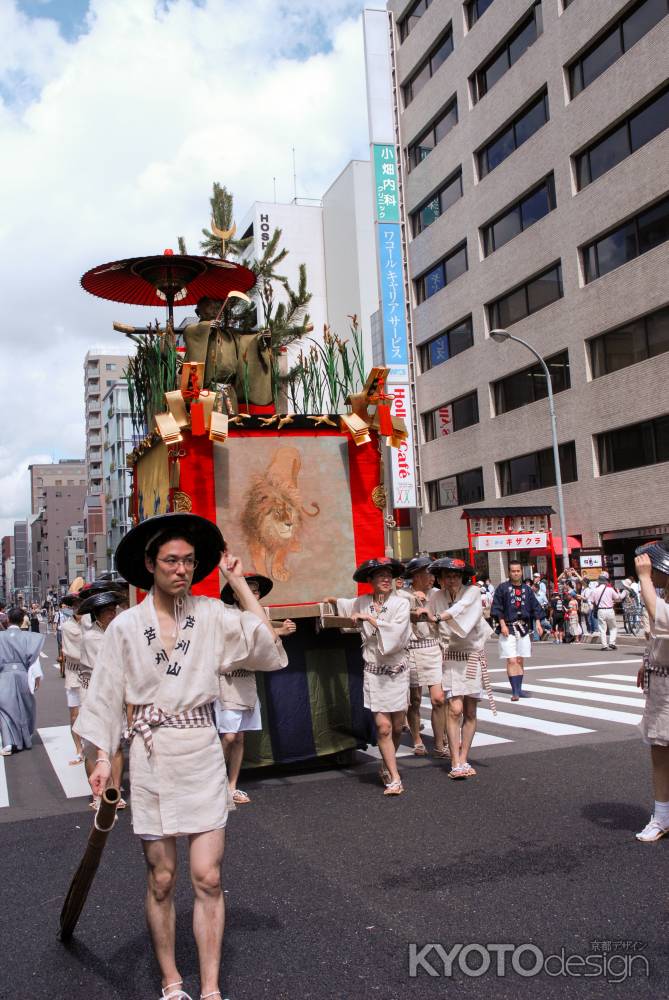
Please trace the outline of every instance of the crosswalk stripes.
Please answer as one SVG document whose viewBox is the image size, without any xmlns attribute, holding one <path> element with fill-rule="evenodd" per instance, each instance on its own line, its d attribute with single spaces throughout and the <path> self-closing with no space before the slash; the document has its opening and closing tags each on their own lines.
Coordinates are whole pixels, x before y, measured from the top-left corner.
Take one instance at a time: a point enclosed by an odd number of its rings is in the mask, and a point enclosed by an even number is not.
<svg viewBox="0 0 669 1000">
<path fill-rule="evenodd" d="M 83 764 L 73 766 L 68 762 L 74 757 L 75 751 L 69 726 L 58 726 L 37 729 L 52 766 L 67 798 L 73 798 L 87 796 L 91 793 Z"/>
<path fill-rule="evenodd" d="M 613 695 L 605 693 L 597 693 L 575 689 L 555 689 L 546 686 L 523 683 L 523 690 L 530 693 L 545 694 L 551 696 L 580 698 L 585 701 L 638 708 L 642 707 L 638 697 L 634 697 L 627 695 Z M 562 708 L 569 707 L 570 703 L 557 702 Z"/>
<path fill-rule="evenodd" d="M 553 712 L 587 718 L 591 720 L 597 719 L 626 725 L 637 726 L 642 716 L 627 712 L 616 711 L 609 709 L 598 708 L 593 705 L 575 704 L 571 702 L 558 702 L 540 698 L 532 698 L 531 709 Z M 495 700 L 510 703 L 510 697 L 502 697 L 498 695 Z"/>
<path fill-rule="evenodd" d="M 629 683 L 631 679 L 628 675 L 612 674 L 598 674 L 594 675 L 594 679 L 600 680 L 617 680 L 621 683 Z"/>
<path fill-rule="evenodd" d="M 9 799 L 4 757 L 0 757 L 0 808 L 7 807 L 9 806 Z"/>
<path fill-rule="evenodd" d="M 623 693 L 635 693 L 641 698 L 643 695 L 640 689 L 634 684 L 617 684 L 600 681 L 594 678 L 588 679 L 576 678 L 556 678 L 552 677 L 543 679 L 542 683 L 571 686 L 571 687 L 594 688 L 599 691 L 609 691 Z M 556 689 L 555 694 L 559 693 L 559 689 Z"/>
<path fill-rule="evenodd" d="M 473 741 L 473 746 L 476 747 L 508 743 L 513 741 L 506 738 L 496 736 L 477 732 Z M 423 729 L 421 735 L 425 735 L 433 737 L 433 731 L 431 723 L 423 718 Z"/>
<path fill-rule="evenodd" d="M 571 736 L 591 733 L 595 730 L 574 725 L 536 718 L 518 713 L 507 713 L 498 710 L 496 715 L 489 709 L 479 707 L 477 714 L 480 721 L 517 729 L 523 729 L 553 736 Z M 496 696 L 496 702 L 501 700 Z M 565 714 L 569 714 L 568 710 Z"/>
</svg>

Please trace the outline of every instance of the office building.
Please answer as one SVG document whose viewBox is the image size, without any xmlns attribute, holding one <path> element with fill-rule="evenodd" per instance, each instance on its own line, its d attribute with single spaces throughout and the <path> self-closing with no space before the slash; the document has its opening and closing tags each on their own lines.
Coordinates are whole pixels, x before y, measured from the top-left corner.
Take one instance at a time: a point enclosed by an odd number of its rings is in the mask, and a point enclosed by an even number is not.
<svg viewBox="0 0 669 1000">
<path fill-rule="evenodd" d="M 123 536 L 131 527 L 130 514 L 131 470 L 127 465 L 126 456 L 133 450 L 133 435 L 127 386 L 126 382 L 116 382 L 108 389 L 102 400 L 103 444 L 103 475 L 105 508 L 107 570 L 114 570 L 113 556 L 117 546 Z"/>
<path fill-rule="evenodd" d="M 546 379 L 531 353 L 519 344 L 493 342 L 490 331 L 501 327 L 531 344 L 548 363 L 553 378 L 568 531 L 573 549 L 598 550 L 618 577 L 633 570 L 633 547 L 669 529 L 666 497 L 669 477 L 669 298 L 666 279 L 669 254 L 669 97 L 668 80 L 669 22 L 667 0 L 411 0 L 388 0 L 388 25 L 394 64 L 391 83 L 401 163 L 422 479 L 421 547 L 434 552 L 466 550 L 462 507 L 556 506 Z M 481 553 L 481 569 L 499 579 L 506 567 L 497 553 Z"/>
<path fill-rule="evenodd" d="M 87 492 L 84 514 L 84 523 L 86 536 L 87 578 L 91 581 L 107 569 L 107 547 L 103 474 L 102 401 L 109 388 L 121 379 L 128 362 L 128 355 L 110 354 L 100 350 L 88 350 L 84 360 L 84 384 L 86 449 Z"/>
</svg>

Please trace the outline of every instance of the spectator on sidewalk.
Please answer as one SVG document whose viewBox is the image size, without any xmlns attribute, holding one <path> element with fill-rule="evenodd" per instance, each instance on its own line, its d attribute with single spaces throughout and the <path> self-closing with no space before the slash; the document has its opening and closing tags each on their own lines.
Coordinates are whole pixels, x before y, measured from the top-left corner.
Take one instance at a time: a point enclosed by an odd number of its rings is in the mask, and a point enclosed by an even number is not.
<svg viewBox="0 0 669 1000">
<path fill-rule="evenodd" d="M 617 626 L 615 608 L 623 599 L 623 595 L 612 586 L 608 572 L 603 571 L 599 576 L 599 581 L 592 594 L 593 609 L 597 616 L 601 643 L 600 650 L 616 650 Z"/>
<path fill-rule="evenodd" d="M 545 588 L 542 590 L 541 584 L 539 580 L 531 585 L 541 609 L 541 615 L 534 619 L 534 625 L 532 633 L 532 637 L 533 641 L 542 641 L 537 628 L 537 622 L 541 627 L 546 636 L 550 634 L 551 630 L 551 625 L 548 618 L 549 610 L 549 602 Z M 538 573 L 534 575 L 538 578 Z"/>
<path fill-rule="evenodd" d="M 562 590 L 559 588 L 553 594 L 550 600 L 551 615 L 553 642 L 558 644 L 564 640 L 565 604 L 564 598 Z"/>
</svg>

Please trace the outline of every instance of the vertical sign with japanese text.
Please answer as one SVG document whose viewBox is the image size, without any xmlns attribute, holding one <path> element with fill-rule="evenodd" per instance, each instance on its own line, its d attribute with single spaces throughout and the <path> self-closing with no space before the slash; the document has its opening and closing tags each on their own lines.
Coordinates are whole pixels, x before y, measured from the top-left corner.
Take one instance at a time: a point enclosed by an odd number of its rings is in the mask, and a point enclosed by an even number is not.
<svg viewBox="0 0 669 1000">
<path fill-rule="evenodd" d="M 376 217 L 379 222 L 400 223 L 399 207 L 399 197 L 397 173 L 396 152 L 394 144 L 375 144 L 373 148 L 374 160 L 374 172 L 376 199 Z"/>
<path fill-rule="evenodd" d="M 377 225 L 378 256 L 381 291 L 381 305 L 385 364 L 391 368 L 388 383 L 408 383 L 408 346 L 405 298 L 402 265 L 401 237 L 399 224 L 392 223 L 384 224 Z"/>
</svg>

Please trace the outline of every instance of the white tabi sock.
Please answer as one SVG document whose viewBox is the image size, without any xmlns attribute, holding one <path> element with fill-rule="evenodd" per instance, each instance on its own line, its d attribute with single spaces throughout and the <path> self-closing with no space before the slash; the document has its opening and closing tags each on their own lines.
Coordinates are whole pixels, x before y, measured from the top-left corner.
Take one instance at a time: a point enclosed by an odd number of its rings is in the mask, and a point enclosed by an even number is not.
<svg viewBox="0 0 669 1000">
<path fill-rule="evenodd" d="M 664 829 L 669 829 L 669 802 L 661 802 L 655 801 L 654 806 L 654 817 L 657 823 Z"/>
</svg>

